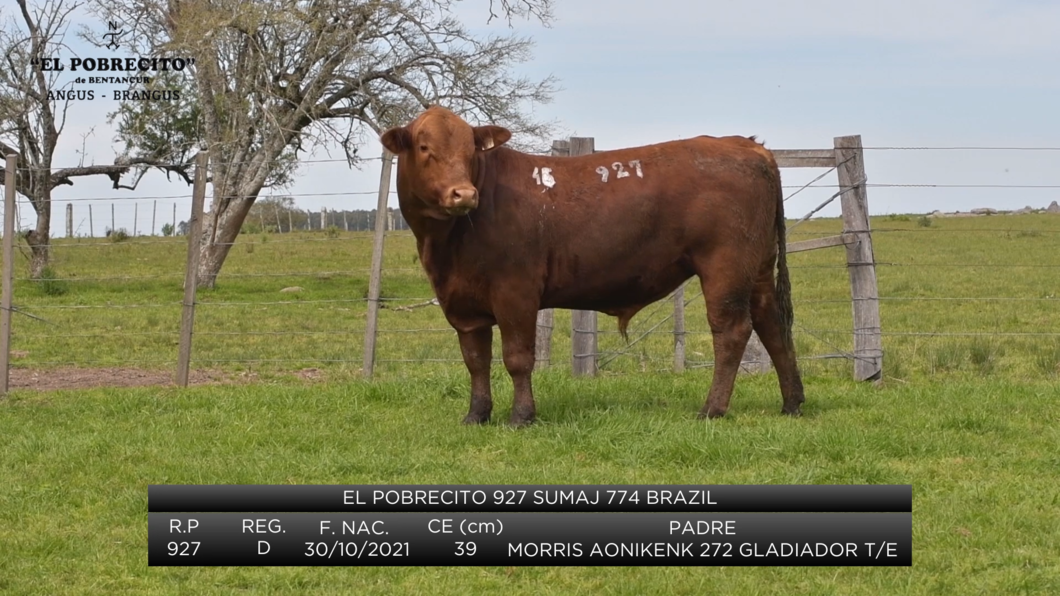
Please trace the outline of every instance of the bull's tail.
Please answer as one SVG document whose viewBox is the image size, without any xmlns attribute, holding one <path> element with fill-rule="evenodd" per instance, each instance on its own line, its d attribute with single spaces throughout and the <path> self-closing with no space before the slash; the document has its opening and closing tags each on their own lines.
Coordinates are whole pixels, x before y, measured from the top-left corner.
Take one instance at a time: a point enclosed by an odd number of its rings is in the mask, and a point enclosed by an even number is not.
<svg viewBox="0 0 1060 596">
<path fill-rule="evenodd" d="M 784 213 L 784 200 L 782 187 L 780 180 L 779 168 L 774 164 L 774 180 L 776 203 L 775 227 L 777 240 L 777 251 L 776 300 L 779 311 L 781 325 L 785 344 L 790 347 L 794 346 L 792 331 L 794 319 L 790 280 L 786 257 L 786 225 Z"/>
</svg>

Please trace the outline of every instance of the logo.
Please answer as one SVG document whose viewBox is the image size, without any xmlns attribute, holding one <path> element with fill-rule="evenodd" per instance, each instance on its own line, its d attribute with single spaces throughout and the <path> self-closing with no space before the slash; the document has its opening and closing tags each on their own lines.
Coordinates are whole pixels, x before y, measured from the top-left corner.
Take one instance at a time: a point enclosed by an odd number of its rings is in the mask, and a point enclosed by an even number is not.
<svg viewBox="0 0 1060 596">
<path fill-rule="evenodd" d="M 115 51 L 121 47 L 118 41 L 124 33 L 123 29 L 120 29 L 118 24 L 112 21 L 108 21 L 108 27 L 109 31 L 102 36 L 110 41 L 105 46 L 112 51 Z"/>
<path fill-rule="evenodd" d="M 67 60 L 53 56 L 42 56 L 33 59 L 32 64 L 42 71 L 67 71 L 74 73 L 87 73 L 73 79 L 67 88 L 48 90 L 48 101 L 79 100 L 92 100 L 98 98 L 110 98 L 116 101 L 134 100 L 161 101 L 175 101 L 180 99 L 180 90 L 157 88 L 152 84 L 158 72 L 181 72 L 188 66 L 194 64 L 194 58 L 175 56 L 169 57 L 147 56 L 120 57 L 114 56 L 96 56 L 72 57 Z M 117 21 L 107 21 L 107 31 L 101 35 L 106 42 L 104 47 L 113 52 L 120 49 L 122 36 L 127 33 Z M 125 89 L 112 89 L 97 94 L 97 90 L 84 88 L 84 86 L 101 86 L 123 85 Z"/>
</svg>

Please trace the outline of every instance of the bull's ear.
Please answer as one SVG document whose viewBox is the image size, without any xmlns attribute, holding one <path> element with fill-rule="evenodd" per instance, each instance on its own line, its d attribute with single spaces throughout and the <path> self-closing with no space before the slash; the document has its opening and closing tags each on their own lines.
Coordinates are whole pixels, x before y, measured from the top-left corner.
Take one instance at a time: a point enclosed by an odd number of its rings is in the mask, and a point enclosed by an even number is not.
<svg viewBox="0 0 1060 596">
<path fill-rule="evenodd" d="M 411 149 L 413 143 L 411 134 L 407 127 L 396 127 L 388 130 L 379 138 L 384 147 L 394 154 L 399 154 Z"/>
<path fill-rule="evenodd" d="M 512 136 L 510 131 L 502 127 L 491 125 L 474 127 L 474 136 L 476 148 L 483 151 L 488 150 L 501 145 L 508 141 Z"/>
</svg>

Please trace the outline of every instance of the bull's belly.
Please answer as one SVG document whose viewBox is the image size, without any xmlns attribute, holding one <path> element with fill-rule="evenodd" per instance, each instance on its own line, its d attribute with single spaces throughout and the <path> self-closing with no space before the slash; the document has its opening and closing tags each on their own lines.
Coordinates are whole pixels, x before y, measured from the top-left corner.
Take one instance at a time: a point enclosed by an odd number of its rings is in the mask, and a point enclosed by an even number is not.
<svg viewBox="0 0 1060 596">
<path fill-rule="evenodd" d="M 636 311 L 651 303 L 666 297 L 694 274 L 690 267 L 682 263 L 676 263 L 653 270 L 649 268 L 633 269 L 623 276 L 613 271 L 609 274 L 595 274 L 547 284 L 542 300 L 541 308 L 559 308 L 581 310 L 594 310 L 614 315 L 631 310 Z"/>
</svg>

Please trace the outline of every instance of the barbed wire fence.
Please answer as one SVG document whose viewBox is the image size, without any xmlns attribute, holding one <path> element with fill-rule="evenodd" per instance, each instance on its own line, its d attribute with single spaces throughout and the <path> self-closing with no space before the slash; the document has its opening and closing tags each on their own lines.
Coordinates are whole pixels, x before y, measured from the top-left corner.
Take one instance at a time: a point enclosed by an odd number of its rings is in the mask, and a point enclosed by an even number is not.
<svg viewBox="0 0 1060 596">
<path fill-rule="evenodd" d="M 376 212 L 389 214 L 350 227 L 349 210 L 310 212 L 298 226 L 264 210 L 252 232 L 242 234 L 221 278 L 221 290 L 197 291 L 188 281 L 189 239 L 198 235 L 157 236 L 160 205 L 173 229 L 193 219 L 186 194 L 151 197 L 80 197 L 66 200 L 67 237 L 53 242 L 57 273 L 38 280 L 14 273 L 18 247 L 14 220 L 29 205 L 16 200 L 13 183 L 5 183 L 4 290 L 0 306 L 0 373 L 7 373 L 13 358 L 20 367 L 135 367 L 167 370 L 184 385 L 200 370 L 311 370 L 333 368 L 370 377 L 378 364 L 394 371 L 421 364 L 463 370 L 454 331 L 445 323 L 414 252 L 414 239 L 389 203 L 391 159 L 383 159 L 379 189 L 281 196 L 378 196 Z M 869 188 L 968 188 L 1055 189 L 1060 185 L 1011 185 L 868 183 L 864 173 L 866 151 L 1060 151 L 1050 147 L 860 147 L 860 137 L 839 137 L 832 149 L 774 151 L 781 167 L 812 167 L 824 171 L 805 185 L 785 186 L 785 201 L 812 187 L 837 189 L 826 200 L 789 226 L 789 253 L 832 253 L 792 260 L 797 312 L 796 339 L 801 362 L 838 361 L 853 367 L 855 379 L 880 379 L 884 352 L 904 355 L 892 364 L 887 376 L 901 376 L 911 359 L 932 370 L 991 369 L 1005 355 L 1001 342 L 1025 341 L 1007 354 L 1032 362 L 1030 370 L 1055 373 L 1060 350 L 1060 333 L 1005 319 L 1005 306 L 1030 307 L 1040 321 L 1055 321 L 1057 293 L 1047 282 L 1018 284 L 997 281 L 994 295 L 966 292 L 969 277 L 981 282 L 985 271 L 1050 271 L 1060 264 L 1050 260 L 1022 263 L 963 260 L 957 253 L 926 261 L 927 252 L 875 258 L 872 241 L 899 237 L 932 239 L 993 234 L 1056 248 L 1060 225 L 949 227 L 963 218 L 895 219 L 893 225 L 869 229 L 867 194 Z M 575 375 L 710 368 L 711 338 L 702 307 L 685 312 L 703 293 L 684 287 L 638 314 L 625 342 L 615 329 L 599 327 L 595 313 L 540 313 L 537 358 L 542 368 L 568 361 Z M 77 233 L 71 214 L 74 203 L 105 200 L 133 213 L 133 232 L 126 241 L 93 239 L 99 223 L 89 209 L 87 238 Z M 941 275 L 925 272 L 958 271 L 953 288 L 927 288 L 905 282 L 877 287 L 876 274 L 890 270 L 915 270 L 927 280 Z M 842 229 L 804 231 L 803 224 L 837 199 L 843 208 Z M 931 329 L 917 313 L 930 305 L 943 305 L 956 319 Z M 769 370 L 769 360 L 758 342 L 751 341 L 743 367 L 750 372 Z M 593 152 L 592 138 L 555 142 L 555 156 Z M 957 319 L 969 322 L 976 311 L 990 311 L 996 321 L 959 328 Z M 829 283 L 829 293 L 807 292 L 798 287 L 810 277 Z M 151 234 L 142 234 L 138 223 L 149 215 L 142 202 L 150 200 Z M 269 261 L 252 266 L 235 261 L 252 259 L 256 251 Z M 835 172 L 838 184 L 821 182 Z M 121 229 L 111 215 L 110 233 Z M 1040 252 L 1055 259 L 1056 249 Z M 552 339 L 570 337 L 569 345 Z M 842 246 L 845 251 L 817 251 Z"/>
</svg>

